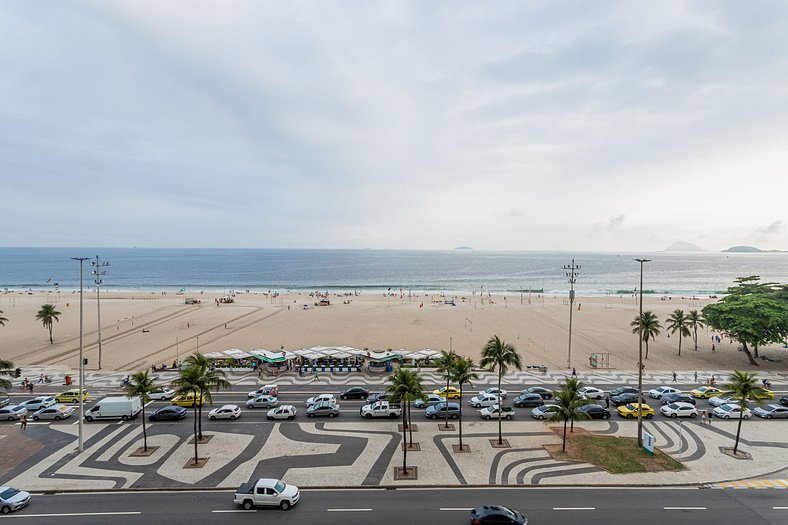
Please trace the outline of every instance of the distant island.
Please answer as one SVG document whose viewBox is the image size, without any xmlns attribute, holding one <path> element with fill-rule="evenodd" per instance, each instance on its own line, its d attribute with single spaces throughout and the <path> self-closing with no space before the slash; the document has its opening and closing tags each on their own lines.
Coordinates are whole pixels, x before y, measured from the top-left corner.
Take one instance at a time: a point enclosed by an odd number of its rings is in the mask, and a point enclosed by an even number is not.
<svg viewBox="0 0 788 525">
<path fill-rule="evenodd" d="M 672 251 L 693 252 L 706 251 L 698 246 L 694 244 L 688 242 L 680 241 L 675 242 L 665 249 L 665 251 Z"/>
<path fill-rule="evenodd" d="M 473 250 L 473 248 L 468 246 L 459 246 L 461 247 L 456 247 L 455 250 L 464 250 L 468 251 L 469 250 Z"/>
<path fill-rule="evenodd" d="M 780 252 L 786 252 L 783 250 L 764 250 L 756 247 L 750 246 L 740 245 L 742 246 L 734 246 L 722 251 L 722 252 L 743 253 L 757 253 Z"/>
</svg>

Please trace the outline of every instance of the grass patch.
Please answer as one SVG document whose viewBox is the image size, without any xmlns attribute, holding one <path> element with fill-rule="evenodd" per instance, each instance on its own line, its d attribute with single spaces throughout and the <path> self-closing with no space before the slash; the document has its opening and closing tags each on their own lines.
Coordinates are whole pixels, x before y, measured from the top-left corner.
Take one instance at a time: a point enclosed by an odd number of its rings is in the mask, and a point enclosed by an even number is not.
<svg viewBox="0 0 788 525">
<path fill-rule="evenodd" d="M 685 469 L 683 464 L 657 449 L 652 457 L 641 448 L 637 448 L 637 439 L 629 437 L 602 436 L 579 432 L 576 427 L 574 435 L 568 434 L 565 452 L 561 450 L 561 445 L 549 445 L 545 447 L 554 459 L 561 460 L 581 461 L 593 464 L 611 473 L 620 474 L 643 472 L 676 471 Z"/>
</svg>

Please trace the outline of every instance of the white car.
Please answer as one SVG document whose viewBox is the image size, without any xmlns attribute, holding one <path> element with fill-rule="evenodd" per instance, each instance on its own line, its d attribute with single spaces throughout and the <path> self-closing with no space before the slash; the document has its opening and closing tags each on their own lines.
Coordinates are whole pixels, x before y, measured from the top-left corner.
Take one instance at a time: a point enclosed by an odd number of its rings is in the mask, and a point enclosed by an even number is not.
<svg viewBox="0 0 788 525">
<path fill-rule="evenodd" d="M 36 421 L 41 420 L 61 420 L 70 417 L 75 410 L 75 407 L 61 404 L 56 404 L 51 406 L 41 409 L 32 414 L 32 419 Z"/>
<path fill-rule="evenodd" d="M 595 387 L 587 386 L 579 389 L 578 393 L 582 399 L 593 399 L 600 400 L 604 397 L 606 393 L 602 390 Z"/>
<path fill-rule="evenodd" d="M 241 409 L 236 405 L 224 405 L 210 411 L 208 415 L 209 420 L 223 419 L 227 419 L 234 420 L 241 416 Z"/>
<path fill-rule="evenodd" d="M 555 413 L 559 411 L 559 406 L 551 404 L 549 405 L 541 405 L 535 408 L 531 412 L 531 417 L 542 420 L 552 416 Z"/>
<path fill-rule="evenodd" d="M 660 411 L 663 415 L 674 418 L 685 417 L 695 418 L 698 414 L 696 407 L 690 403 L 682 402 L 675 402 L 660 407 Z"/>
<path fill-rule="evenodd" d="M 39 410 L 39 409 L 48 407 L 56 404 L 56 399 L 51 396 L 40 396 L 20 403 L 20 405 L 26 408 L 29 412 L 33 412 Z"/>
<path fill-rule="evenodd" d="M 0 409 L 0 420 L 4 420 L 11 421 L 19 419 L 23 416 L 28 414 L 28 410 L 24 406 L 20 405 L 8 405 Z"/>
<path fill-rule="evenodd" d="M 11 512 L 22 508 L 28 505 L 31 499 L 30 493 L 10 487 L 0 487 L 0 512 L 7 514 Z"/>
<path fill-rule="evenodd" d="M 489 394 L 494 395 L 498 395 L 502 399 L 507 399 L 508 391 L 504 389 L 499 389 L 496 387 L 491 387 L 479 392 L 479 395 Z"/>
<path fill-rule="evenodd" d="M 480 394 L 477 396 L 472 398 L 468 403 L 473 407 L 478 408 L 485 407 L 489 407 L 500 403 L 499 397 L 494 394 Z"/>
<path fill-rule="evenodd" d="M 665 386 L 660 387 L 649 390 L 649 397 L 656 399 L 661 399 L 663 395 L 678 393 L 681 393 L 681 391 L 677 389 L 671 387 Z"/>
<path fill-rule="evenodd" d="M 489 420 L 495 418 L 496 420 L 499 416 L 499 405 L 496 404 L 490 407 L 486 407 L 480 410 L 480 416 L 484 419 Z M 503 408 L 500 414 L 501 419 L 512 420 L 516 414 L 514 408 L 510 407 L 503 407 Z"/>
<path fill-rule="evenodd" d="M 170 400 L 175 396 L 176 392 L 172 389 L 168 387 L 160 387 L 155 389 L 148 394 L 149 399 L 154 400 L 161 401 Z"/>
<path fill-rule="evenodd" d="M 305 403 L 306 407 L 311 407 L 309 406 L 325 403 L 332 404 L 332 405 L 336 404 L 336 400 L 334 394 L 320 394 L 313 397 L 308 398 Z"/>
<path fill-rule="evenodd" d="M 732 396 L 714 396 L 709 399 L 709 403 L 711 406 L 718 407 L 727 404 L 738 404 L 738 399 Z"/>
<path fill-rule="evenodd" d="M 740 416 L 744 419 L 750 419 L 752 411 L 747 407 L 742 414 L 739 406 L 735 404 L 727 404 L 716 408 L 713 411 L 714 416 L 724 419 L 738 419 Z"/>
<path fill-rule="evenodd" d="M 283 405 L 272 409 L 267 412 L 267 420 L 278 420 L 280 419 L 293 420 L 298 410 L 292 405 Z"/>
<path fill-rule="evenodd" d="M 278 405 L 278 398 L 267 395 L 260 395 L 253 399 L 249 399 L 246 403 L 246 407 L 250 409 L 259 408 L 270 408 L 274 407 Z"/>
</svg>

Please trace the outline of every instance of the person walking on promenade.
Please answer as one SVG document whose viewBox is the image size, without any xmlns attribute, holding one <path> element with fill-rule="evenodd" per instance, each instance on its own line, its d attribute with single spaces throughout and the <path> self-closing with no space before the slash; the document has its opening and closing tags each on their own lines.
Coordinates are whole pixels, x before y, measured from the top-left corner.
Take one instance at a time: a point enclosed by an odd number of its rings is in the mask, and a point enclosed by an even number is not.
<svg viewBox="0 0 788 525">
<path fill-rule="evenodd" d="M 713 415 L 713 410 L 709 410 L 708 415 L 708 424 L 710 425 L 712 424 L 712 420 L 714 416 Z"/>
<path fill-rule="evenodd" d="M 695 371 L 694 374 L 694 379 L 695 383 L 697 383 L 698 377 L 697 371 Z"/>
<path fill-rule="evenodd" d="M 608 393 L 605 398 L 605 408 L 608 409 L 610 408 L 610 396 Z"/>
<path fill-rule="evenodd" d="M 575 368 L 573 366 L 572 373 L 572 377 L 577 377 L 577 373 Z"/>
<path fill-rule="evenodd" d="M 673 383 L 676 383 L 677 381 L 677 374 L 674 370 L 672 374 L 673 379 Z"/>
<path fill-rule="evenodd" d="M 707 422 L 707 410 L 706 412 L 705 410 L 701 412 L 701 424 L 706 424 Z"/>
<path fill-rule="evenodd" d="M 24 415 L 20 418 L 20 426 L 21 430 L 25 430 L 27 425 L 27 417 L 28 416 Z"/>
</svg>

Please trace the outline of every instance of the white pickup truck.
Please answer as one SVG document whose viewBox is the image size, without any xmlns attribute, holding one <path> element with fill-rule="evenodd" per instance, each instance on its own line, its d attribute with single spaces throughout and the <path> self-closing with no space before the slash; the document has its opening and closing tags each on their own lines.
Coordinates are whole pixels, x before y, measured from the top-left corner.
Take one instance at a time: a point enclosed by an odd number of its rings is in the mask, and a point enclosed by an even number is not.
<svg viewBox="0 0 788 525">
<path fill-rule="evenodd" d="M 260 478 L 256 482 L 244 483 L 237 490 L 234 497 L 234 502 L 243 506 L 244 510 L 250 510 L 258 506 L 278 506 L 283 510 L 287 510 L 298 502 L 300 498 L 300 490 L 295 485 L 287 485 L 281 480 L 266 478 Z"/>
<path fill-rule="evenodd" d="M 379 401 L 372 404 L 362 406 L 360 410 L 360 415 L 366 419 L 379 418 L 395 418 L 402 415 L 402 407 L 398 404 L 392 404 L 386 401 Z"/>
</svg>

